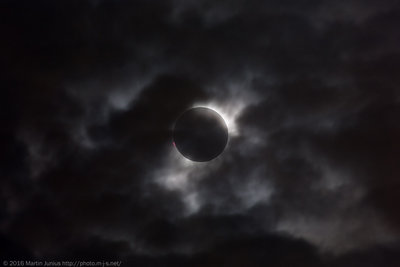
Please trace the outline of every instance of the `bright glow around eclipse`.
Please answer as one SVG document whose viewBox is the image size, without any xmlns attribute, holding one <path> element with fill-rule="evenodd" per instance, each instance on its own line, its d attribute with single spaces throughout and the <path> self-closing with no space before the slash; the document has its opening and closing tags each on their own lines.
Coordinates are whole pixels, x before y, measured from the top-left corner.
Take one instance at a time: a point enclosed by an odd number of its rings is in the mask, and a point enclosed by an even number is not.
<svg viewBox="0 0 400 267">
<path fill-rule="evenodd" d="M 242 110 L 244 106 L 243 104 L 235 105 L 235 107 L 226 105 L 222 105 L 215 102 L 211 102 L 209 103 L 198 103 L 194 104 L 191 108 L 202 107 L 208 108 L 213 110 L 219 114 L 224 120 L 226 124 L 228 129 L 229 137 L 238 136 L 239 134 L 239 130 L 236 121 L 236 119 Z M 229 140 L 228 143 L 229 145 Z"/>
</svg>

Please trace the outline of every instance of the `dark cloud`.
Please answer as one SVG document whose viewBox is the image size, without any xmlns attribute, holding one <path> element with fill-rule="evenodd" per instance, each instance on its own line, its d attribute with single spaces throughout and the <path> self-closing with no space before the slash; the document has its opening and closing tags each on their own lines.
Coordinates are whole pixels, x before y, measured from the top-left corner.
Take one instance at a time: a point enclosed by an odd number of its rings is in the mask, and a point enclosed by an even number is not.
<svg viewBox="0 0 400 267">
<path fill-rule="evenodd" d="M 396 266 L 399 261 L 399 233 L 400 219 L 396 205 L 399 201 L 399 136 L 400 96 L 398 88 L 399 48 L 399 7 L 397 1 L 384 1 L 377 6 L 373 1 L 348 1 L 344 3 L 329 3 L 325 1 L 193 1 L 22 1 L 4 1 L 0 4 L 1 60 L 4 64 L 0 97 L 1 138 L 0 171 L 0 251 L 3 259 L 34 259 L 121 260 L 128 266 L 364 266 Z M 171 131 L 176 118 L 187 109 L 198 104 L 215 106 L 228 121 L 231 133 L 227 149 L 213 162 L 195 164 L 183 160 L 172 146 Z"/>
</svg>

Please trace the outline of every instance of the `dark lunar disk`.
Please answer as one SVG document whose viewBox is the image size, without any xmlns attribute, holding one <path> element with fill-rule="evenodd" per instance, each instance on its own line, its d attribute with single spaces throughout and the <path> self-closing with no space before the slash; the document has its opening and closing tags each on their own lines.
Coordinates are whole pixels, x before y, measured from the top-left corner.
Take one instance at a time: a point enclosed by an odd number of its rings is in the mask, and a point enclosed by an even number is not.
<svg viewBox="0 0 400 267">
<path fill-rule="evenodd" d="M 211 109 L 203 107 L 197 107 L 188 110 L 179 117 L 175 125 L 173 135 L 173 139 L 176 147 L 183 156 L 193 161 L 202 162 L 209 161 L 215 158 L 222 153 L 226 146 L 228 139 L 228 130 L 225 122 L 221 116 L 218 113 Z"/>
</svg>

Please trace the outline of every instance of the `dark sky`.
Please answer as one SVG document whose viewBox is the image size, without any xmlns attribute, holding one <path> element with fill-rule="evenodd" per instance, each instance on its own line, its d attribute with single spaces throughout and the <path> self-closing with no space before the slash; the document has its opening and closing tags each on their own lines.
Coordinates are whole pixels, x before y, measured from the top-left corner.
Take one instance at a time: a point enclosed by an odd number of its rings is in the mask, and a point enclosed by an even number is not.
<svg viewBox="0 0 400 267">
<path fill-rule="evenodd" d="M 339 1 L 317 0 L 222 0 L 90 0 L 49 1 L 35 0 L 0 0 L 0 60 L 2 65 L 0 95 L 0 259 L 15 260 L 120 260 L 126 266 L 308 266 L 344 267 L 400 266 L 400 0 L 355 0 Z M 183 158 L 172 145 L 171 131 L 175 121 L 185 110 L 195 106 L 212 107 L 227 121 L 230 134 L 227 149 L 211 162 L 196 163 Z"/>
</svg>

